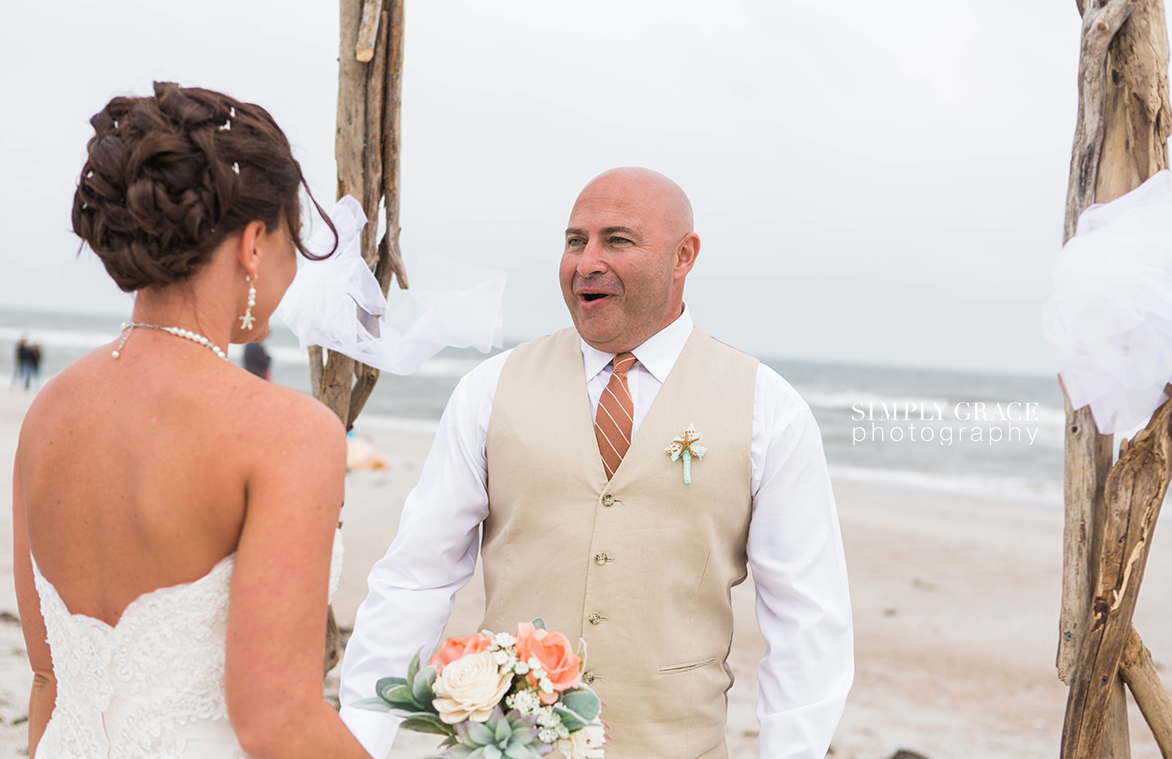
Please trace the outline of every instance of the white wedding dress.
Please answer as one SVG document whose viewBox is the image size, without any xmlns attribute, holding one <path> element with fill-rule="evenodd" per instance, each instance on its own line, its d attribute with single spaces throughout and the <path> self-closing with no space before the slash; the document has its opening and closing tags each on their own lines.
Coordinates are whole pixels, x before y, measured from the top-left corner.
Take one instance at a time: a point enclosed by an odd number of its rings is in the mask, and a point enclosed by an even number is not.
<svg viewBox="0 0 1172 759">
<path fill-rule="evenodd" d="M 114 627 L 98 619 L 69 612 L 52 584 L 43 577 L 33 561 L 33 570 L 57 681 L 56 706 L 37 749 L 37 759 L 246 759 L 227 717 L 224 680 L 229 593 L 235 558 L 234 553 L 219 561 L 206 575 L 192 582 L 156 589 L 131 601 Z M 341 531 L 334 538 L 329 587 L 331 599 L 338 585 L 342 556 Z"/>
</svg>

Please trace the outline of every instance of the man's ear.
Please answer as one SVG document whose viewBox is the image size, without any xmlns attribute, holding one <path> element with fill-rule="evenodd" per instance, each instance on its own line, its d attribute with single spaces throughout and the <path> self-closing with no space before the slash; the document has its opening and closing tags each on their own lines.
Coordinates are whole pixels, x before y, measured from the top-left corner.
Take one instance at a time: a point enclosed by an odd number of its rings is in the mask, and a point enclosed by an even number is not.
<svg viewBox="0 0 1172 759">
<path fill-rule="evenodd" d="M 246 277 L 253 279 L 257 278 L 261 256 L 261 239 L 266 232 L 266 225 L 261 220 L 255 220 L 248 223 L 242 231 L 239 240 L 237 254 L 240 265 L 245 271 Z"/>
<path fill-rule="evenodd" d="M 673 275 L 675 279 L 683 279 L 690 272 L 696 261 L 700 250 L 700 238 L 693 232 L 689 232 L 679 243 L 675 251 L 675 261 Z"/>
</svg>

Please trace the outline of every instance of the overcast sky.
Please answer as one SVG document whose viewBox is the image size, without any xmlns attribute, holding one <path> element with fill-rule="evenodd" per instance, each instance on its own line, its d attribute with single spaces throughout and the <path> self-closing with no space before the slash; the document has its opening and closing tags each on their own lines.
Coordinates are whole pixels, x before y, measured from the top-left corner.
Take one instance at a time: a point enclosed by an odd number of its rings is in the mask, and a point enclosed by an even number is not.
<svg viewBox="0 0 1172 759">
<path fill-rule="evenodd" d="M 957 0 L 907 0 L 894 6 L 859 0 L 746 0 L 739 2 L 596 0 L 588 4 L 540 0 L 407 0 L 402 128 L 402 243 L 406 259 L 434 254 L 508 271 L 504 331 L 510 339 L 536 336 L 570 324 L 556 280 L 569 208 L 582 185 L 606 167 L 648 165 L 676 180 L 692 198 L 703 249 L 685 293 L 698 325 L 732 345 L 765 356 L 1031 373 L 1057 370 L 1039 327 L 1051 263 L 1059 248 L 1076 97 L 1080 19 L 1072 0 L 1029 0 L 1013 6 Z M 130 305 L 88 251 L 78 258 L 68 216 L 92 115 L 116 94 L 147 94 L 156 78 L 217 89 L 268 108 L 288 134 L 322 204 L 333 199 L 338 32 L 336 2 L 205 0 L 197 5 L 159 0 L 60 0 L 54 3 L 9 3 L 0 32 L 0 177 L 0 308 L 129 314 Z"/>
</svg>

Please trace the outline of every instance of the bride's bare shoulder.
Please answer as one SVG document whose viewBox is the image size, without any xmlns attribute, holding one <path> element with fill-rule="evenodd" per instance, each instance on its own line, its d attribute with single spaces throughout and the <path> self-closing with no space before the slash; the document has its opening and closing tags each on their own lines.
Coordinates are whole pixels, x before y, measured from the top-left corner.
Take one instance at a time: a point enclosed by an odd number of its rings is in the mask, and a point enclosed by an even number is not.
<svg viewBox="0 0 1172 759">
<path fill-rule="evenodd" d="M 307 434 L 317 437 L 336 438 L 340 444 L 344 444 L 345 430 L 338 416 L 324 404 L 306 393 L 285 387 L 247 374 L 240 379 L 242 391 L 239 395 L 244 416 L 252 420 L 258 429 L 264 428 L 269 434 L 301 436 Z"/>
</svg>

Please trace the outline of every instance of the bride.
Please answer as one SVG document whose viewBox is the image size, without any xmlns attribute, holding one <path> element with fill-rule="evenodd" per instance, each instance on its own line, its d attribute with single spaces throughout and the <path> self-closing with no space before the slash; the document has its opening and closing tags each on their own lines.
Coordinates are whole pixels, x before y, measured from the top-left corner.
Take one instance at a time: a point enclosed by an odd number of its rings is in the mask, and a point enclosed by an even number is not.
<svg viewBox="0 0 1172 759">
<path fill-rule="evenodd" d="M 115 342 L 82 358 L 46 385 L 24 419 L 14 471 L 14 559 L 20 614 L 35 679 L 29 709 L 30 756 L 51 757 L 367 757 L 322 695 L 321 669 L 328 598 L 339 567 L 332 559 L 345 470 L 345 432 L 332 411 L 303 394 L 260 380 L 226 362 L 227 344 L 263 339 L 269 317 L 295 275 L 299 238 L 299 192 L 304 180 L 284 135 L 265 110 L 213 92 L 157 82 L 152 98 L 116 98 L 91 120 L 95 130 L 74 201 L 73 226 L 123 290 L 137 292 L 132 319 Z"/>
</svg>

